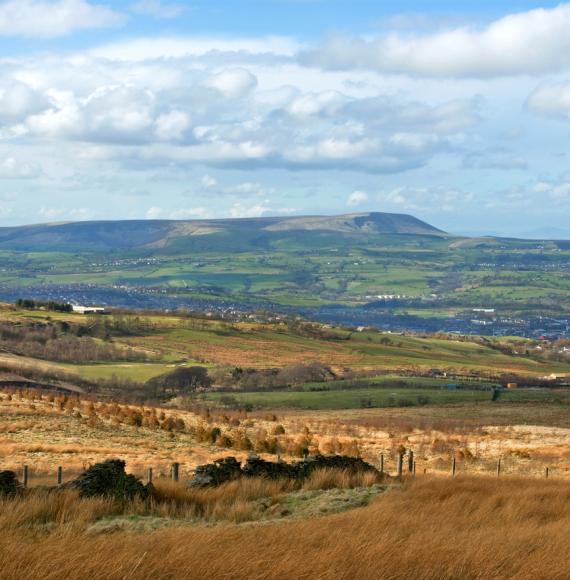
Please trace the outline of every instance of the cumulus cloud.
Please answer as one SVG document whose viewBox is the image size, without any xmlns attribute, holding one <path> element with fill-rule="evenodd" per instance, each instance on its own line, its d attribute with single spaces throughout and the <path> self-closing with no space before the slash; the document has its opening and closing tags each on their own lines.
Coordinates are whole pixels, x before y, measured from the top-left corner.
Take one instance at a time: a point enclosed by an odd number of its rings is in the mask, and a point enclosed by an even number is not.
<svg viewBox="0 0 570 580">
<path fill-rule="evenodd" d="M 123 16 L 106 6 L 98 4 L 92 4 L 84 0 L 8 0 L 0 4 L 0 35 L 13 37 L 18 36 L 48 38 L 65 36 L 77 31 L 115 26 L 123 22 Z"/>
<path fill-rule="evenodd" d="M 158 139 L 162 141 L 177 141 L 183 139 L 184 135 L 191 125 L 190 117 L 185 111 L 174 110 L 167 113 L 162 114 L 157 117 L 155 124 L 155 134 Z"/>
<path fill-rule="evenodd" d="M 526 105 L 529 110 L 539 115 L 552 118 L 570 119 L 570 82 L 563 82 L 554 84 L 544 84 L 539 86 L 532 92 L 527 101 Z"/>
<path fill-rule="evenodd" d="M 362 191 L 357 190 L 350 194 L 347 199 L 347 205 L 351 207 L 357 206 L 368 201 L 368 194 Z"/>
<path fill-rule="evenodd" d="M 346 97 L 337 91 L 324 91 L 319 93 L 302 94 L 294 97 L 288 104 L 286 109 L 289 114 L 301 117 L 306 117 L 324 113 L 331 115 L 336 113 L 343 104 L 347 101 Z"/>
<path fill-rule="evenodd" d="M 129 143 L 149 140 L 154 121 L 153 112 L 154 101 L 151 92 L 131 86 L 112 85 L 100 87 L 86 98 L 78 99 L 74 94 L 67 91 L 49 91 L 52 107 L 37 115 L 31 115 L 26 124 L 32 133 L 51 137 L 70 138 L 100 142 L 120 142 Z"/>
<path fill-rule="evenodd" d="M 158 65 L 154 60 L 130 64 L 82 55 L 78 57 L 54 61 L 50 56 L 3 67 L 6 89 L 0 88 L 0 103 L 6 102 L 4 113 L 0 107 L 0 138 L 25 138 L 30 145 L 45 139 L 83 143 L 75 153 L 77 159 L 93 162 L 107 160 L 124 168 L 147 171 L 150 167 L 189 167 L 196 164 L 217 168 L 309 170 L 331 169 L 383 173 L 399 172 L 426 165 L 434 156 L 456 150 L 464 132 L 480 124 L 485 101 L 478 97 L 462 98 L 430 103 L 409 99 L 403 94 L 378 94 L 362 97 L 341 90 L 303 91 L 302 86 L 281 85 L 279 99 L 267 98 L 266 87 L 259 87 L 257 76 L 246 68 L 197 66 L 186 59 L 166 61 Z"/>
<path fill-rule="evenodd" d="M 492 22 L 483 28 L 458 27 L 423 35 L 391 33 L 370 39 L 333 35 L 315 50 L 303 52 L 299 57 L 302 63 L 334 70 L 368 69 L 384 73 L 404 74 L 431 77 L 479 77 L 484 78 L 528 74 L 536 74 L 560 71 L 569 67 L 568 55 L 570 51 L 570 4 L 566 3 L 551 9 L 541 8 L 505 16 Z"/>
<path fill-rule="evenodd" d="M 247 206 L 237 201 L 229 210 L 229 217 L 234 218 L 249 218 L 260 217 L 269 212 L 269 208 L 266 203 Z"/>
<path fill-rule="evenodd" d="M 205 80 L 204 85 L 218 91 L 226 97 L 235 98 L 240 97 L 252 90 L 257 84 L 257 78 L 247 70 L 242 68 L 235 69 L 226 69 L 210 76 Z"/>
<path fill-rule="evenodd" d="M 0 123 L 15 123 L 24 120 L 28 115 L 42 111 L 48 107 L 48 101 L 42 94 L 23 83 L 16 81 L 9 81 L 4 87 L 0 87 Z"/>
</svg>

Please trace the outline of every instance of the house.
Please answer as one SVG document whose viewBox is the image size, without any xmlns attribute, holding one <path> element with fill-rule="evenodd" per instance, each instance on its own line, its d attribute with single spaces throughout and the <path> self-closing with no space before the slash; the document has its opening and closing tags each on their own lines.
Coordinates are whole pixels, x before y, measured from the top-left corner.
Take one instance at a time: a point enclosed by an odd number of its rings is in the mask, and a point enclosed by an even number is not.
<svg viewBox="0 0 570 580">
<path fill-rule="evenodd" d="M 106 311 L 104 307 L 86 306 L 72 304 L 72 310 L 74 313 L 85 314 L 104 314 Z"/>
</svg>

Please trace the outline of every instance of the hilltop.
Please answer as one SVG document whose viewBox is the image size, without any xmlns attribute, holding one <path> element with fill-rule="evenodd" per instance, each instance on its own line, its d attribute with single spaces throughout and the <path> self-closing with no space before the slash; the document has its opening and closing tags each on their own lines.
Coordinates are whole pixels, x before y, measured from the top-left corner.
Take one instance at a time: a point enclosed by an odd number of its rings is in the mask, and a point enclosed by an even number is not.
<svg viewBox="0 0 570 580">
<path fill-rule="evenodd" d="M 284 233 L 299 232 L 320 232 L 355 235 L 385 234 L 444 235 L 442 231 L 410 215 L 372 212 L 332 216 L 269 217 L 207 220 L 132 220 L 53 223 L 14 227 L 0 228 L 0 249 L 27 251 L 44 251 L 49 249 L 62 252 L 80 250 L 87 252 L 152 249 L 174 247 L 178 250 L 194 244 L 190 241 L 185 245 L 186 240 L 195 236 L 222 237 L 229 248 L 235 236 L 255 236 L 257 245 L 282 237 Z"/>
</svg>

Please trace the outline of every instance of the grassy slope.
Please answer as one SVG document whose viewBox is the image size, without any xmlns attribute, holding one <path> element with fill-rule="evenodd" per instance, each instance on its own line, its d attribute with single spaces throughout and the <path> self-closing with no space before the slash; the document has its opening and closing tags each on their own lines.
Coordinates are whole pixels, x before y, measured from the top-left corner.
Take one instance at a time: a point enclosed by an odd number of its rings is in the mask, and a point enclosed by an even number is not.
<svg viewBox="0 0 570 580">
<path fill-rule="evenodd" d="M 522 357 L 508 356 L 488 347 L 469 342 L 399 336 L 389 338 L 391 344 L 381 344 L 381 340 L 387 336 L 376 332 L 350 333 L 343 330 L 334 331 L 336 339 L 320 339 L 296 334 L 285 326 L 242 323 L 231 325 L 215 321 L 197 320 L 172 315 L 164 316 L 153 315 L 146 318 L 155 326 L 146 336 L 122 337 L 114 339 L 118 345 L 127 345 L 153 352 L 158 358 L 154 363 L 120 363 L 64 364 L 2 354 L 1 360 L 12 365 L 41 366 L 48 369 L 63 371 L 88 378 L 109 378 L 114 375 L 140 382 L 162 373 L 178 364 L 204 364 L 208 366 L 269 368 L 316 361 L 330 365 L 338 370 L 349 368 L 359 370 L 425 371 L 435 367 L 461 373 L 492 374 L 510 372 L 542 377 L 553 372 L 570 373 L 570 366 L 559 363 L 544 363 Z M 79 325 L 87 320 L 79 315 L 4 310 L 0 311 L 0 319 L 16 321 L 21 320 L 65 320 Z"/>
</svg>

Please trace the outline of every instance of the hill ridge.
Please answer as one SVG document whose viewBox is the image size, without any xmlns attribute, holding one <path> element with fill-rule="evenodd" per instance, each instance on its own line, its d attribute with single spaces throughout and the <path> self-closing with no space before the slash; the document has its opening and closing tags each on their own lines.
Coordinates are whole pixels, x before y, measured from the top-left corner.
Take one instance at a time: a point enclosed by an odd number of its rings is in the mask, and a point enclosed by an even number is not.
<svg viewBox="0 0 570 580">
<path fill-rule="evenodd" d="M 0 227 L 0 249 L 30 251 L 51 248 L 63 251 L 81 249 L 85 251 L 112 250 L 130 250 L 165 247 L 191 236 L 207 236 L 222 233 L 230 238 L 245 233 L 270 238 L 294 232 L 332 232 L 355 235 L 409 234 L 446 237 L 446 233 L 411 215 L 379 212 L 355 212 L 346 214 L 323 216 L 272 216 L 184 220 L 152 219 L 73 221 L 6 227 Z"/>
</svg>

